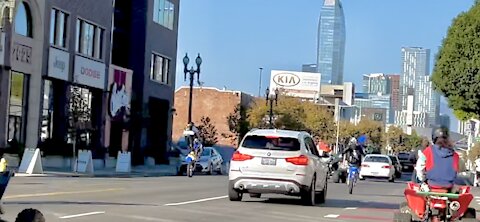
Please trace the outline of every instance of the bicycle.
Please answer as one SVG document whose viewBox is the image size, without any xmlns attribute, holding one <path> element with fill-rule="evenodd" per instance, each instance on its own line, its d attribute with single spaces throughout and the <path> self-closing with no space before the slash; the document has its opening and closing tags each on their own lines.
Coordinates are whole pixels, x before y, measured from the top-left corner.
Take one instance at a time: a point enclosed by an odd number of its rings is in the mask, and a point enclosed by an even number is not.
<svg viewBox="0 0 480 222">
<path fill-rule="evenodd" d="M 352 194 L 353 192 L 353 188 L 356 184 L 358 179 L 359 172 L 359 168 L 355 166 L 351 165 L 350 165 L 348 169 L 348 176 L 347 183 L 349 190 L 349 194 Z"/>
</svg>

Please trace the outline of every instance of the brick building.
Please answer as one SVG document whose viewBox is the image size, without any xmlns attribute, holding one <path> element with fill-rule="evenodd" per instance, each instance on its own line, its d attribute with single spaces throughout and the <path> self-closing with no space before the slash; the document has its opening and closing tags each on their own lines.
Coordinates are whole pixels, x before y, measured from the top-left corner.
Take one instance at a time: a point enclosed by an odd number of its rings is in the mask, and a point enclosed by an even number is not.
<svg viewBox="0 0 480 222">
<path fill-rule="evenodd" d="M 200 124 L 200 119 L 204 116 L 210 118 L 218 133 L 218 145 L 236 146 L 237 144 L 222 136 L 222 134 L 229 134 L 230 132 L 227 122 L 227 118 L 234 110 L 237 105 L 240 104 L 247 106 L 253 101 L 254 97 L 240 91 L 222 90 L 211 87 L 193 87 L 192 121 L 197 125 Z M 189 92 L 189 87 L 185 86 L 177 89 L 175 93 L 174 104 L 176 111 L 176 115 L 174 116 L 172 137 L 173 141 L 178 141 L 181 137 L 188 120 Z"/>
</svg>

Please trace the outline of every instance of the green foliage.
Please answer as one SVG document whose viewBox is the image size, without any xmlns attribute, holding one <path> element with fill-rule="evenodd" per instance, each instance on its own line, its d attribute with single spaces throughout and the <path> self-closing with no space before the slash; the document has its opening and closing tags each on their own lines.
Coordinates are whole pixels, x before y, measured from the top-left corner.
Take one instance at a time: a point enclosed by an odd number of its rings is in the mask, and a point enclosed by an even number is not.
<svg viewBox="0 0 480 222">
<path fill-rule="evenodd" d="M 198 127 L 199 133 L 203 140 L 203 145 L 209 147 L 214 146 L 218 141 L 217 135 L 218 135 L 217 131 L 214 125 L 211 123 L 211 119 L 208 117 L 203 117 L 202 116 L 200 125 Z"/>
<path fill-rule="evenodd" d="M 387 144 L 392 148 L 395 153 L 402 152 L 408 152 L 412 150 L 416 150 L 422 147 L 422 145 L 428 143 L 428 139 L 420 137 L 416 132 L 417 131 L 413 131 L 411 135 L 406 135 L 408 134 L 404 133 L 402 129 L 398 127 L 392 126 L 385 135 L 385 145 L 388 145 Z"/>
<path fill-rule="evenodd" d="M 455 19 L 450 27 L 437 56 L 432 79 L 436 90 L 440 91 L 447 99 L 450 107 L 455 110 L 456 116 L 462 119 L 475 118 L 480 111 L 480 76 L 480 5 L 477 0 L 476 3 L 468 12 L 462 13 Z"/>
<path fill-rule="evenodd" d="M 250 129 L 250 124 L 247 119 L 248 119 L 247 109 L 243 106 L 239 104 L 235 108 L 233 112 L 229 114 L 230 115 L 226 118 L 229 128 L 230 134 L 226 134 L 224 133 L 221 135 L 225 138 L 230 139 L 232 143 L 239 143 L 245 135 Z"/>
</svg>

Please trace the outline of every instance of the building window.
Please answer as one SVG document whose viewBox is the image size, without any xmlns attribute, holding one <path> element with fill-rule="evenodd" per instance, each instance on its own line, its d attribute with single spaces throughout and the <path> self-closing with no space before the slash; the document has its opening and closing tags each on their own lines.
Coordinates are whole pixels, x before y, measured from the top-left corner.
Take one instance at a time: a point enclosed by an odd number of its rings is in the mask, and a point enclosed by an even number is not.
<svg viewBox="0 0 480 222">
<path fill-rule="evenodd" d="M 18 5 L 18 7 L 17 12 L 15 16 L 15 32 L 18 34 L 28 37 L 32 38 L 33 36 L 32 27 L 32 17 L 30 9 L 28 5 L 24 2 L 23 2 Z"/>
<path fill-rule="evenodd" d="M 167 58 L 154 54 L 152 54 L 151 61 L 151 71 L 150 78 L 155 81 L 167 84 L 169 84 L 169 79 L 168 81 L 169 76 L 169 72 L 170 64 L 171 60 Z"/>
<path fill-rule="evenodd" d="M 25 121 L 27 107 L 28 83 L 28 76 L 21 73 L 15 72 L 11 72 L 10 91 L 9 108 L 8 131 L 8 141 L 10 142 L 14 141 L 18 143 L 23 144 L 24 143 Z"/>
<path fill-rule="evenodd" d="M 48 80 L 44 80 L 44 86 L 43 103 L 42 116 L 41 131 L 41 135 L 40 137 L 43 142 L 47 139 L 52 138 L 53 122 L 53 116 L 54 112 L 53 107 L 54 96 L 53 91 L 53 85 L 52 81 Z"/>
<path fill-rule="evenodd" d="M 76 50 L 80 53 L 88 56 L 93 58 L 102 59 L 103 49 L 102 51 L 103 43 L 104 29 L 86 21 L 79 19 L 78 18 L 76 28 L 77 32 L 76 45 Z"/>
<path fill-rule="evenodd" d="M 153 21 L 169 29 L 173 30 L 175 15 L 174 16 L 175 11 L 175 7 L 173 3 L 167 0 L 154 0 L 153 15 Z"/>
<path fill-rule="evenodd" d="M 92 139 L 92 93 L 89 89 L 76 86 L 70 86 L 70 92 L 68 116 L 69 123 L 68 126 L 67 143 L 73 144 L 74 139 L 80 149 L 85 149 L 91 145 Z"/>
<path fill-rule="evenodd" d="M 69 15 L 61 11 L 54 9 L 53 8 L 51 12 L 50 29 L 50 44 L 66 48 L 67 30 L 68 16 Z"/>
</svg>

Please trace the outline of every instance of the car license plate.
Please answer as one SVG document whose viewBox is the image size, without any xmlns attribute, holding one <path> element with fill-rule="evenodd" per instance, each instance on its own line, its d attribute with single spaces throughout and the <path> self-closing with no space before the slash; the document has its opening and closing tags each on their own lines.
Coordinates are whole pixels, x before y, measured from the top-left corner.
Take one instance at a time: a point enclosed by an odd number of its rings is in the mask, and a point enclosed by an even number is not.
<svg viewBox="0 0 480 222">
<path fill-rule="evenodd" d="M 403 166 L 403 169 L 408 169 L 408 166 Z"/>
<path fill-rule="evenodd" d="M 372 172 L 372 175 L 378 175 L 380 173 L 376 172 Z"/>
<path fill-rule="evenodd" d="M 272 166 L 276 165 L 276 159 L 272 158 L 262 158 L 261 163 L 263 165 L 272 165 Z"/>
</svg>

